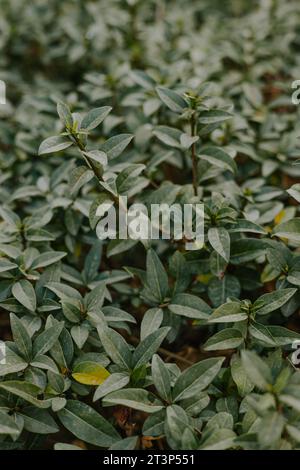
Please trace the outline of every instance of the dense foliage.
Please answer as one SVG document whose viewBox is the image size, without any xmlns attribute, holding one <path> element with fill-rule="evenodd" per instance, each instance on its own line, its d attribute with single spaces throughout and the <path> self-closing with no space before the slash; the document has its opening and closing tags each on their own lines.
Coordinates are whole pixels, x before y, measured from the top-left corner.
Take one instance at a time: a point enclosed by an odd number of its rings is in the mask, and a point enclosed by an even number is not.
<svg viewBox="0 0 300 470">
<path fill-rule="evenodd" d="M 300 444 L 300 376 L 292 352 L 299 335 L 300 281 L 300 175 L 299 106 L 292 104 L 292 81 L 299 79 L 300 5 L 297 0 L 244 1 L 82 0 L 2 0 L 0 21 L 1 79 L 6 82 L 7 105 L 0 105 L 0 287 L 1 338 L 6 340 L 6 363 L 0 365 L 0 448 L 5 449 L 54 449 L 93 448 L 130 449 L 293 449 Z M 128 196 L 130 202 L 181 204 L 203 201 L 205 209 L 205 246 L 199 250 L 185 250 L 185 240 L 99 240 L 95 230 L 102 217 L 95 213 L 100 202 L 116 203 L 119 195 Z"/>
</svg>

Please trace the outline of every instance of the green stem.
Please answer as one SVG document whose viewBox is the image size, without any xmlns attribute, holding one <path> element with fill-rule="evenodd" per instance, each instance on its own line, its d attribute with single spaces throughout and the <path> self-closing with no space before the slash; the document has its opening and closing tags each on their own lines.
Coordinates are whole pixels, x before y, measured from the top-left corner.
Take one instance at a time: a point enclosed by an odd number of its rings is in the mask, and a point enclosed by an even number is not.
<svg viewBox="0 0 300 470">
<path fill-rule="evenodd" d="M 75 142 L 85 161 L 87 165 L 94 173 L 100 185 L 102 181 L 103 182 L 102 174 L 100 170 L 94 162 L 83 153 L 86 152 L 86 147 L 78 137 L 75 133 L 71 136 L 74 138 Z M 115 196 L 111 193 L 109 193 L 109 195 L 114 201 L 118 205 L 119 205 L 119 201 L 117 196 Z"/>
<path fill-rule="evenodd" d="M 75 141 L 77 146 L 81 152 L 83 157 L 90 169 L 92 169 L 92 170 L 99 181 L 99 182 L 103 181 L 101 172 L 100 172 L 99 168 L 95 165 L 93 161 L 84 155 L 84 152 L 86 152 L 86 147 L 78 137 L 76 134 L 73 134 L 73 137 Z"/>
</svg>

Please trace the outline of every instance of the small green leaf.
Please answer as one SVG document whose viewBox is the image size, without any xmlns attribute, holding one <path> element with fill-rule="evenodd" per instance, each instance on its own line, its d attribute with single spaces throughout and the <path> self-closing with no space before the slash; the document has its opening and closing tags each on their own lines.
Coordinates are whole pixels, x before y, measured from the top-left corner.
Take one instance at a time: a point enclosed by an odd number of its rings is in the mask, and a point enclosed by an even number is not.
<svg viewBox="0 0 300 470">
<path fill-rule="evenodd" d="M 28 364 L 28 362 L 17 354 L 10 348 L 9 348 L 7 342 L 5 345 L 5 361 L 4 365 L 1 360 L 0 363 L 0 377 L 3 377 L 9 374 L 16 373 L 21 371 L 27 368 Z"/>
<path fill-rule="evenodd" d="M 163 399 L 167 401 L 171 400 L 171 380 L 169 372 L 165 364 L 158 355 L 154 354 L 152 360 L 152 367 L 151 371 L 154 384 L 159 394 Z"/>
<path fill-rule="evenodd" d="M 83 325 L 77 325 L 72 327 L 70 332 L 73 339 L 78 348 L 81 349 L 87 340 L 89 336 L 89 329 Z"/>
<path fill-rule="evenodd" d="M 15 314 L 11 313 L 10 316 L 11 327 L 14 341 L 18 349 L 23 357 L 28 361 L 30 361 L 32 352 L 32 344 L 30 336 L 22 321 L 18 318 Z"/>
<path fill-rule="evenodd" d="M 288 433 L 292 438 L 293 439 L 298 443 L 300 443 L 300 429 L 297 427 L 291 425 L 287 425 L 286 428 L 286 429 Z"/>
<path fill-rule="evenodd" d="M 202 442 L 199 448 L 201 450 L 214 450 L 212 451 L 221 450 L 225 450 L 234 447 L 236 435 L 232 430 L 224 428 L 226 429 L 222 429 L 214 430 L 212 434 Z"/>
<path fill-rule="evenodd" d="M 103 166 L 106 166 L 108 162 L 108 159 L 106 153 L 102 151 L 98 150 L 91 150 L 89 151 L 83 152 L 84 155 L 90 159 Z"/>
<path fill-rule="evenodd" d="M 132 70 L 130 73 L 131 78 L 133 79 L 135 83 L 148 90 L 149 90 L 153 89 L 155 85 L 155 81 L 145 72 L 141 70 Z"/>
<path fill-rule="evenodd" d="M 66 104 L 60 101 L 57 104 L 57 112 L 60 118 L 62 123 L 67 127 L 70 127 L 70 129 L 73 125 L 73 118 L 69 108 Z"/>
<path fill-rule="evenodd" d="M 287 193 L 291 196 L 298 202 L 300 202 L 300 184 L 298 183 L 296 184 L 295 184 L 290 188 L 287 191 Z"/>
<path fill-rule="evenodd" d="M 231 328 L 227 328 L 220 331 L 209 338 L 204 345 L 204 349 L 207 351 L 210 351 L 226 349 L 234 349 L 239 347 L 243 343 L 244 339 L 242 333 L 237 329 Z"/>
<path fill-rule="evenodd" d="M 249 328 L 249 332 L 251 336 L 260 342 L 264 344 L 265 347 L 272 347 L 283 346 L 288 345 L 300 340 L 300 334 L 286 328 L 279 326 L 266 326 L 261 324 L 257 322 L 252 321 Z"/>
<path fill-rule="evenodd" d="M 89 131 L 97 127 L 106 117 L 110 112 L 112 108 L 108 106 L 102 106 L 104 107 L 95 108 L 88 112 L 83 119 L 81 123 L 81 129 L 84 129 Z"/>
<path fill-rule="evenodd" d="M 213 110 L 203 111 L 202 112 L 199 118 L 199 123 L 207 125 L 208 124 L 210 124 L 219 123 L 232 118 L 232 114 L 226 111 L 222 110 L 212 109 Z"/>
<path fill-rule="evenodd" d="M 291 242 L 298 244 L 300 243 L 300 218 L 295 218 L 288 221 L 275 226 L 273 230 L 273 234 L 278 237 L 287 239 Z"/>
<path fill-rule="evenodd" d="M 297 398 L 291 395 L 285 394 L 283 394 L 279 396 L 281 402 L 288 406 L 292 408 L 297 412 L 300 413 L 300 400 L 297 396 Z"/>
<path fill-rule="evenodd" d="M 175 404 L 167 407 L 166 412 L 166 419 L 164 427 L 165 432 L 168 442 L 173 448 L 180 449 L 184 431 L 189 428 L 193 435 L 194 431 L 193 428 L 189 423 L 189 418 L 186 412 L 179 406 Z"/>
<path fill-rule="evenodd" d="M 158 256 L 154 250 L 150 249 L 147 254 L 147 262 L 146 260 L 147 272 L 146 283 L 152 294 L 157 300 L 159 302 L 163 302 L 167 294 L 169 288 L 168 281 L 168 277 L 166 272 Z"/>
<path fill-rule="evenodd" d="M 231 363 L 231 375 L 236 385 L 241 396 L 243 396 L 243 397 L 247 395 L 253 390 L 254 386 L 248 376 L 246 371 L 243 366 L 241 359 L 236 356 L 232 358 Z"/>
<path fill-rule="evenodd" d="M 165 105 L 174 112 L 179 113 L 183 112 L 184 109 L 187 108 L 187 103 L 184 99 L 184 98 L 174 91 L 167 88 L 161 87 L 157 87 L 156 90 L 158 94 L 158 95 Z"/>
<path fill-rule="evenodd" d="M 199 156 L 200 159 L 207 161 L 212 164 L 224 170 L 228 170 L 233 173 L 237 172 L 237 167 L 235 162 L 230 155 L 228 155 L 222 148 L 210 146 L 201 149 Z"/>
<path fill-rule="evenodd" d="M 212 358 L 204 360 L 195 364 L 184 371 L 177 379 L 174 385 L 173 393 L 173 397 L 175 401 L 186 399 L 196 395 L 207 387 L 213 380 L 219 372 L 225 357 L 219 357 L 217 358 Z"/>
<path fill-rule="evenodd" d="M 154 395 L 147 391 L 143 389 L 133 388 L 128 388 L 116 391 L 109 394 L 104 397 L 102 402 L 104 406 L 121 405 L 148 413 L 154 413 L 162 409 L 163 407 L 162 403 L 156 399 Z"/>
<path fill-rule="evenodd" d="M 38 153 L 40 155 L 52 153 L 60 151 L 66 149 L 72 145 L 73 145 L 72 141 L 69 140 L 64 137 L 60 136 L 53 136 L 44 140 L 41 144 L 39 148 Z"/>
<path fill-rule="evenodd" d="M 36 295 L 34 289 L 32 285 L 28 280 L 24 279 L 22 279 L 14 284 L 12 288 L 12 293 L 15 298 L 27 309 L 33 312 L 35 312 L 36 308 Z"/>
<path fill-rule="evenodd" d="M 146 336 L 146 338 L 140 342 L 133 354 L 132 359 L 133 366 L 136 368 L 141 365 L 147 364 L 153 355 L 158 349 L 170 330 L 170 327 L 162 327 Z"/>
<path fill-rule="evenodd" d="M 242 311 L 240 302 L 229 302 L 222 305 L 215 310 L 209 318 L 208 323 L 218 323 L 239 322 L 247 319 L 247 313 Z"/>
<path fill-rule="evenodd" d="M 298 290 L 294 288 L 288 288 L 286 289 L 280 289 L 270 293 L 265 294 L 258 299 L 253 305 L 255 312 L 259 315 L 265 315 L 280 308 L 281 307 L 290 300 L 290 299 Z"/>
<path fill-rule="evenodd" d="M 0 410 L 0 435 L 9 435 L 13 437 L 17 437 L 20 433 L 20 430 L 13 418 L 13 417 L 4 412 L 4 411 Z"/>
<path fill-rule="evenodd" d="M 126 386 L 129 382 L 130 380 L 130 376 L 126 373 L 114 373 L 107 377 L 106 379 L 96 390 L 92 401 L 96 401 L 108 394 L 114 391 L 121 389 Z"/>
<path fill-rule="evenodd" d="M 5 272 L 12 270 L 19 267 L 18 266 L 18 265 L 4 258 L 0 258 L 0 273 Z"/>
<path fill-rule="evenodd" d="M 228 232 L 225 228 L 221 227 L 213 227 L 209 229 L 208 234 L 208 239 L 211 245 L 222 258 L 228 263 L 230 258 L 230 237 Z"/>
<path fill-rule="evenodd" d="M 243 366 L 248 376 L 255 386 L 256 385 L 259 389 L 267 391 L 270 390 L 270 387 L 273 382 L 271 371 L 268 365 L 256 354 L 252 351 L 241 351 L 241 357 Z"/>
<path fill-rule="evenodd" d="M 91 180 L 94 176 L 93 170 L 89 170 L 86 166 L 80 166 L 75 168 L 71 171 L 69 184 L 70 186 L 70 190 L 71 194 L 74 194 L 78 192 L 80 188 Z"/>
<path fill-rule="evenodd" d="M 259 424 L 258 439 L 260 443 L 263 447 L 270 447 L 274 445 L 280 439 L 283 429 L 285 422 L 284 417 L 280 413 L 276 412 L 270 412 L 265 416 L 263 417 Z"/>
<path fill-rule="evenodd" d="M 181 134 L 180 139 L 181 146 L 185 149 L 188 149 L 195 143 L 199 140 L 199 136 L 192 136 L 188 134 Z"/>
<path fill-rule="evenodd" d="M 61 333 L 64 326 L 63 322 L 58 323 L 54 326 L 50 327 L 45 330 L 37 336 L 33 343 L 33 352 L 34 356 L 42 355 L 49 351 L 54 345 L 58 339 Z"/>
<path fill-rule="evenodd" d="M 33 405 L 39 408 L 47 408 L 51 406 L 51 400 L 41 400 L 36 397 L 42 392 L 40 387 L 36 385 L 29 382 L 18 380 L 9 380 L 11 381 L 0 382 L 0 388 L 27 401 Z"/>
<path fill-rule="evenodd" d="M 120 440 L 120 436 L 111 424 L 92 408 L 85 403 L 75 400 L 68 400 L 67 405 L 62 410 L 57 413 L 60 420 L 65 427 L 78 438 L 88 443 L 101 447 L 108 447 Z"/>
<path fill-rule="evenodd" d="M 121 134 L 112 137 L 105 142 L 105 143 L 101 145 L 100 150 L 106 154 L 109 160 L 118 157 L 125 149 L 129 144 L 133 138 L 134 136 L 130 134 Z"/>
<path fill-rule="evenodd" d="M 167 126 L 156 126 L 154 130 L 153 131 L 153 135 L 154 135 L 162 142 L 166 145 L 169 146 L 177 148 L 181 148 L 181 141 L 180 141 L 182 133 L 180 130 Z"/>
<path fill-rule="evenodd" d="M 34 407 L 26 407 L 20 414 L 24 421 L 24 429 L 32 433 L 41 434 L 51 434 L 55 433 L 59 431 L 59 429 L 54 420 L 48 411 L 42 409 L 38 409 Z"/>
<path fill-rule="evenodd" d="M 167 308 L 173 313 L 184 317 L 196 319 L 204 320 L 208 319 L 211 309 L 202 299 L 196 296 L 189 294 L 181 293 L 174 296 Z"/>
<path fill-rule="evenodd" d="M 118 333 L 110 328 L 106 327 L 99 326 L 97 329 L 101 342 L 105 350 L 108 355 L 115 363 L 128 369 L 130 368 L 131 364 L 131 352 L 128 345 L 123 337 Z"/>
<path fill-rule="evenodd" d="M 147 336 L 157 330 L 160 326 L 163 320 L 163 310 L 159 308 L 152 308 L 148 310 L 147 310 L 144 315 L 141 324 L 141 341 L 145 339 L 146 337 Z"/>
<path fill-rule="evenodd" d="M 67 253 L 63 252 L 49 251 L 41 254 L 37 257 L 34 260 L 32 265 L 31 266 L 32 269 L 37 269 L 39 268 L 48 266 L 57 262 L 67 255 Z"/>
</svg>

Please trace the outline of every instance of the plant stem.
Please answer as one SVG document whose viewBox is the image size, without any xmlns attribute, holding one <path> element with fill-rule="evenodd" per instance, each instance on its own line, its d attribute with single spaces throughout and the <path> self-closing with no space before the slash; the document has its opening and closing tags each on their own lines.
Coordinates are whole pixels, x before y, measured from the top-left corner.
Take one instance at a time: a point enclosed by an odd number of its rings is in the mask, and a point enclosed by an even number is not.
<svg viewBox="0 0 300 470">
<path fill-rule="evenodd" d="M 85 155 L 84 156 L 84 152 L 86 152 L 86 147 L 78 137 L 75 133 L 71 136 L 74 138 L 75 142 L 85 161 L 88 167 L 92 170 L 100 185 L 101 187 L 101 182 L 103 182 L 102 174 L 101 172 L 95 163 Z M 117 205 L 119 205 L 119 201 L 118 197 L 110 193 L 109 194 L 109 195 L 114 201 Z M 104 189 L 103 187 L 102 190 Z"/>
<path fill-rule="evenodd" d="M 82 153 L 82 155 L 87 164 L 92 170 L 97 178 L 100 182 L 102 181 L 102 177 L 101 173 L 98 168 L 91 159 L 90 159 L 84 155 L 84 152 L 86 152 L 86 148 L 79 138 L 78 138 L 76 134 L 73 134 L 73 137 L 75 141 L 77 146 Z"/>
<path fill-rule="evenodd" d="M 191 148 L 192 164 L 193 181 L 193 185 L 194 195 L 198 197 L 198 188 L 197 167 L 196 146 L 196 145 L 197 144 L 193 143 Z M 193 112 L 191 119 L 191 136 L 194 137 L 196 132 L 196 126 L 195 115 Z"/>
</svg>

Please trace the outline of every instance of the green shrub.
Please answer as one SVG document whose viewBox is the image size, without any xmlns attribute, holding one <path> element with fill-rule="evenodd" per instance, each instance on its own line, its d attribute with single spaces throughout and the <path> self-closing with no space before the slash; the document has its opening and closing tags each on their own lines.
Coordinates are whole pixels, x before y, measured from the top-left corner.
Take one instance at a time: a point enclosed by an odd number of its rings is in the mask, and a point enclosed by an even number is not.
<svg viewBox="0 0 300 470">
<path fill-rule="evenodd" d="M 298 61 L 300 8 L 297 1 L 248 2 L 235 0 L 224 2 L 177 0 L 170 9 L 166 1 L 49 1 L 3 0 L 3 16 L 0 21 L 1 79 L 6 82 L 7 104 L 0 107 L 0 308 L 4 358 L 0 362 L 0 449 L 61 449 L 82 448 L 121 449 L 294 449 L 300 443 L 300 377 L 297 366 L 300 296 L 300 263 L 299 108 L 292 104 L 291 84 L 299 71 Z M 97 227 L 105 215 L 96 211 L 101 203 L 118 207 L 120 195 L 135 204 L 204 204 L 204 244 L 188 251 L 185 238 L 151 240 L 117 239 L 98 240 Z"/>
</svg>

